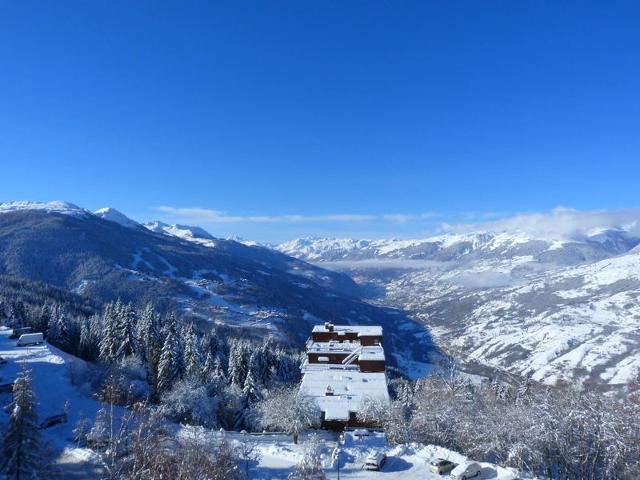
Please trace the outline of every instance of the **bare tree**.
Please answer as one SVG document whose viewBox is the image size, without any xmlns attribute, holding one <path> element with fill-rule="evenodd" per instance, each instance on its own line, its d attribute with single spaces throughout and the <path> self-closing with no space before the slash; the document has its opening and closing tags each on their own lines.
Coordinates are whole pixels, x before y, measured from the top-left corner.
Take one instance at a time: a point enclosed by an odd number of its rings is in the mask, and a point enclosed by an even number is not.
<svg viewBox="0 0 640 480">
<path fill-rule="evenodd" d="M 293 387 L 283 388 L 274 392 L 258 406 L 258 413 L 261 425 L 267 429 L 285 432 L 293 436 L 293 441 L 297 444 L 299 434 L 306 429 L 319 425 L 320 416 L 320 412 L 316 403 L 313 399 L 302 394 L 296 386 Z"/>
</svg>

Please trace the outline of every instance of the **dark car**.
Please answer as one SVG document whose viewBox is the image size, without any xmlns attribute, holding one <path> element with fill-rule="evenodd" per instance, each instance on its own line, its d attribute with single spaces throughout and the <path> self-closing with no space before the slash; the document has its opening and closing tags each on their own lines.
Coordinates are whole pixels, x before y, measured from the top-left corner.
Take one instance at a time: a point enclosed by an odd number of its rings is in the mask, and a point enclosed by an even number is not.
<svg viewBox="0 0 640 480">
<path fill-rule="evenodd" d="M 439 458 L 430 461 L 429 468 L 433 473 L 439 474 L 443 474 L 451 472 L 457 465 L 451 461 Z"/>
</svg>

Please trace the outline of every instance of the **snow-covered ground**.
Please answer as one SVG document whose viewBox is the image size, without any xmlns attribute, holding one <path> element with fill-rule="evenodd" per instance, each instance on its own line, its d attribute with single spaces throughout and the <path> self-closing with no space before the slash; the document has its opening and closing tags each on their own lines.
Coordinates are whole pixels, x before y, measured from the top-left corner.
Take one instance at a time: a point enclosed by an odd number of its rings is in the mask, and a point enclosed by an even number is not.
<svg viewBox="0 0 640 480">
<path fill-rule="evenodd" d="M 99 457 L 89 449 L 77 447 L 73 441 L 73 430 L 80 416 L 93 420 L 101 404 L 80 388 L 72 384 L 70 372 L 72 367 L 79 370 L 85 367 L 84 361 L 67 354 L 48 344 L 26 347 L 16 347 L 16 340 L 10 339 L 11 330 L 5 327 L 0 327 L 0 356 L 8 362 L 0 367 L 0 377 L 3 384 L 13 382 L 22 368 L 26 366 L 31 370 L 33 387 L 36 397 L 39 422 L 50 416 L 63 413 L 66 407 L 68 422 L 51 427 L 42 431 L 43 442 L 50 444 L 59 470 L 63 478 L 97 478 L 104 473 Z M 6 405 L 11 402 L 12 394 L 8 392 L 0 394 L 0 405 Z M 8 421 L 8 415 L 0 413 L 3 423 Z"/>
<path fill-rule="evenodd" d="M 42 431 L 43 441 L 51 446 L 58 469 L 63 478 L 99 478 L 105 474 L 99 455 L 87 448 L 78 448 L 73 441 L 73 429 L 78 419 L 83 416 L 93 420 L 101 404 L 91 396 L 88 388 L 72 383 L 71 370 L 79 371 L 87 367 L 86 363 L 47 344 L 30 347 L 16 347 L 16 341 L 8 338 L 12 330 L 0 326 L 0 355 L 8 362 L 0 367 L 1 383 L 11 383 L 25 364 L 32 372 L 33 387 L 37 398 L 39 420 L 67 411 L 69 417 L 68 422 Z M 316 434 L 321 438 L 323 449 L 323 464 L 327 478 L 337 478 L 339 469 L 341 478 L 435 479 L 447 477 L 431 474 L 427 464 L 436 457 L 445 458 L 458 463 L 467 460 L 464 456 L 442 448 L 415 444 L 402 446 L 388 444 L 382 434 L 359 437 L 347 433 L 342 441 L 335 432 L 320 431 Z M 195 431 L 213 438 L 224 437 L 236 443 L 248 442 L 255 444 L 260 454 L 259 463 L 250 465 L 250 479 L 286 479 L 303 456 L 305 442 L 311 432 L 302 435 L 298 445 L 293 444 L 291 437 L 283 434 L 248 434 L 213 431 L 195 427 L 179 427 L 178 435 L 187 435 Z M 366 472 L 362 468 L 367 456 L 373 451 L 382 451 L 388 455 L 388 461 L 381 472 Z M 483 464 L 483 474 L 481 478 L 505 480 L 515 478 L 509 471 L 489 464 Z M 1 393 L 0 400 L 3 405 L 10 403 L 12 393 Z M 339 461 L 335 463 L 332 459 L 335 447 L 340 447 Z"/>
<path fill-rule="evenodd" d="M 429 463 L 436 458 L 443 458 L 459 464 L 469 460 L 467 457 L 449 450 L 431 445 L 412 444 L 408 445 L 392 445 L 387 442 L 383 433 L 370 432 L 367 436 L 359 436 L 347 431 L 342 439 L 334 432 L 320 432 L 316 434 L 321 438 L 324 473 L 330 479 L 342 478 L 349 479 L 401 479 L 405 480 L 440 479 L 446 480 L 450 476 L 433 474 L 429 469 Z M 303 456 L 305 444 L 311 432 L 302 435 L 297 446 L 292 442 L 291 437 L 281 434 L 243 434 L 235 432 L 206 432 L 199 428 L 201 434 L 217 438 L 223 437 L 236 443 L 249 443 L 254 445 L 260 454 L 259 462 L 249 464 L 250 478 L 264 480 L 286 479 Z M 515 472 L 487 463 L 481 463 L 482 473 L 479 479 L 511 480 L 517 478 Z M 387 462 L 380 472 L 363 470 L 363 466 L 368 455 L 373 452 L 384 452 L 387 456 Z M 181 431 L 181 435 L 190 435 L 194 430 L 190 427 L 186 427 Z M 340 452 L 335 462 L 334 450 L 337 446 Z"/>
</svg>

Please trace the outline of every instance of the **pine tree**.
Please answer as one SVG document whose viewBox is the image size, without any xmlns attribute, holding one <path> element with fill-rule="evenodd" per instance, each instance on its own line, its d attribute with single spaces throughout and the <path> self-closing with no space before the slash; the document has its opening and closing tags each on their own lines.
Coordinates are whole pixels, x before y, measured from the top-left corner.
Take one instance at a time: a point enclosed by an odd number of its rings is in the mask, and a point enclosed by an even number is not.
<svg viewBox="0 0 640 480">
<path fill-rule="evenodd" d="M 178 348 L 176 336 L 173 329 L 169 327 L 159 360 L 158 369 L 157 387 L 159 392 L 162 392 L 168 390 L 179 376 L 179 357 L 180 353 Z"/>
<path fill-rule="evenodd" d="M 136 314 L 135 310 L 131 304 L 124 305 L 118 302 L 116 308 L 115 336 L 116 338 L 116 358 L 120 359 L 133 354 L 135 350 L 135 333 Z"/>
<path fill-rule="evenodd" d="M 108 362 L 113 360 L 116 358 L 118 349 L 116 333 L 116 313 L 115 304 L 110 303 L 105 306 L 103 317 L 103 330 L 100 342 L 100 359 Z"/>
<path fill-rule="evenodd" d="M 246 358 L 244 343 L 236 339 L 231 345 L 229 354 L 228 375 L 231 384 L 238 387 L 242 387 L 246 378 L 248 369 Z"/>
<path fill-rule="evenodd" d="M 78 347 L 78 353 L 80 357 L 86 360 L 92 360 L 94 350 L 95 351 L 90 332 L 89 321 L 82 321 L 81 326 L 80 335 L 80 339 Z"/>
<path fill-rule="evenodd" d="M 193 324 L 189 324 L 185 330 L 183 335 L 184 343 L 184 361 L 185 373 L 187 377 L 194 379 L 199 377 L 202 371 L 202 360 L 198 345 L 198 340 L 194 330 Z"/>
<path fill-rule="evenodd" d="M 148 303 L 140 314 L 136 330 L 136 342 L 138 346 L 137 353 L 143 363 L 149 362 L 149 350 L 157 346 L 159 333 L 158 322 L 158 318 L 151 303 Z"/>
<path fill-rule="evenodd" d="M 47 341 L 53 345 L 63 350 L 68 350 L 70 343 L 68 323 L 69 322 L 62 308 L 58 304 L 54 304 L 52 310 L 47 332 Z"/>
<path fill-rule="evenodd" d="M 109 424 L 108 415 L 106 409 L 102 408 L 96 413 L 96 417 L 94 423 L 86 437 L 87 444 L 92 448 L 102 448 L 109 444 Z"/>
<path fill-rule="evenodd" d="M 40 436 L 38 428 L 35 396 L 32 389 L 30 371 L 22 370 L 15 381 L 13 389 L 13 401 L 10 406 L 11 414 L 8 428 L 3 440 L 2 449 L 3 457 L 1 469 L 8 477 L 18 479 L 37 478 L 38 471 L 42 465 L 42 454 L 40 444 Z"/>
</svg>

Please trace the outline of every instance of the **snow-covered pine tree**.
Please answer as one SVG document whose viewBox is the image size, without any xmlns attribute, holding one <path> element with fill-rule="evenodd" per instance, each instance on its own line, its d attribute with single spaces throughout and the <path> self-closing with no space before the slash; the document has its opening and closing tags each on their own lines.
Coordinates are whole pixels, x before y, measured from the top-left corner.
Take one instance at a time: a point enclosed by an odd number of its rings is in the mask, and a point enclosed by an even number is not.
<svg viewBox="0 0 640 480">
<path fill-rule="evenodd" d="M 68 320 L 65 313 L 59 304 L 53 304 L 47 332 L 47 341 L 53 345 L 64 350 L 67 350 L 69 346 L 69 339 Z"/>
<path fill-rule="evenodd" d="M 86 360 L 93 360 L 92 355 L 95 350 L 93 345 L 90 331 L 89 322 L 88 320 L 81 321 L 80 334 L 80 339 L 78 347 L 78 355 L 82 358 Z"/>
<path fill-rule="evenodd" d="M 168 391 L 179 376 L 180 366 L 180 352 L 178 346 L 178 341 L 175 332 L 173 328 L 168 328 L 165 341 L 163 345 L 158 365 L 157 386 L 159 392 Z"/>
<path fill-rule="evenodd" d="M 123 304 L 118 301 L 116 305 L 115 338 L 116 336 L 116 358 L 120 359 L 133 354 L 136 348 L 135 341 L 136 312 L 131 304 Z"/>
<path fill-rule="evenodd" d="M 228 362 L 228 377 L 231 384 L 241 389 L 247 375 L 248 368 L 247 364 L 245 342 L 235 339 L 231 342 Z"/>
<path fill-rule="evenodd" d="M 184 342 L 184 362 L 185 374 L 187 378 L 195 379 L 199 377 L 202 371 L 202 359 L 199 347 L 198 338 L 196 334 L 192 323 L 190 323 L 183 331 L 182 337 Z"/>
<path fill-rule="evenodd" d="M 248 370 L 252 377 L 252 381 L 262 386 L 268 382 L 269 376 L 269 372 L 265 358 L 264 351 L 260 348 L 252 351 L 249 359 Z"/>
<path fill-rule="evenodd" d="M 252 411 L 258 402 L 263 398 L 259 388 L 254 379 L 252 371 L 249 370 L 245 380 L 240 398 L 239 407 L 236 412 L 234 427 L 235 430 L 250 429 L 253 427 L 254 421 Z"/>
<path fill-rule="evenodd" d="M 136 341 L 138 348 L 137 353 L 142 362 L 146 363 L 149 359 L 148 355 L 149 349 L 155 347 L 159 342 L 159 331 L 158 318 L 151 303 L 148 303 L 139 315 L 139 319 L 136 328 Z"/>
<path fill-rule="evenodd" d="M 202 366 L 200 373 L 200 378 L 203 383 L 207 383 L 211 379 L 214 374 L 215 366 L 216 366 L 214 357 L 209 350 L 206 354 L 205 360 Z"/>
<path fill-rule="evenodd" d="M 10 406 L 11 414 L 8 427 L 2 443 L 2 462 L 0 470 L 9 478 L 24 479 L 37 478 L 43 462 L 40 441 L 40 435 L 37 423 L 36 401 L 32 388 L 30 372 L 24 369 L 19 374 L 14 384 L 13 391 L 13 401 Z"/>
<path fill-rule="evenodd" d="M 103 316 L 103 327 L 102 336 L 100 342 L 100 359 L 109 362 L 116 358 L 118 348 L 116 332 L 116 312 L 115 305 L 111 303 L 105 305 Z"/>
<path fill-rule="evenodd" d="M 89 447 L 94 449 L 99 448 L 103 448 L 109 444 L 109 421 L 107 412 L 105 408 L 101 408 L 96 414 L 95 420 L 89 432 L 86 436 L 86 442 Z"/>
</svg>

